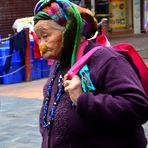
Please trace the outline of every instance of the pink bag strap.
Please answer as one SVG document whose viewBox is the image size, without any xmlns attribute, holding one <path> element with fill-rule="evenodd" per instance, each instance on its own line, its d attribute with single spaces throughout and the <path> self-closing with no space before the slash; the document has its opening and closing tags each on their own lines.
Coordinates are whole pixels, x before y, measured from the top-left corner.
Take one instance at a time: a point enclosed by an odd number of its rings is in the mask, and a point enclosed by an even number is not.
<svg viewBox="0 0 148 148">
<path fill-rule="evenodd" d="M 88 45 L 88 40 L 84 40 L 81 44 L 79 48 L 77 53 L 76 60 L 77 61 L 83 56 L 85 47 Z"/>
<path fill-rule="evenodd" d="M 67 73 L 68 79 L 72 79 L 72 77 L 78 73 L 80 69 L 84 66 L 84 63 L 85 65 L 87 61 L 95 51 L 101 48 L 102 48 L 102 46 L 98 46 L 93 48 L 92 49 L 79 59 L 71 68 Z"/>
</svg>

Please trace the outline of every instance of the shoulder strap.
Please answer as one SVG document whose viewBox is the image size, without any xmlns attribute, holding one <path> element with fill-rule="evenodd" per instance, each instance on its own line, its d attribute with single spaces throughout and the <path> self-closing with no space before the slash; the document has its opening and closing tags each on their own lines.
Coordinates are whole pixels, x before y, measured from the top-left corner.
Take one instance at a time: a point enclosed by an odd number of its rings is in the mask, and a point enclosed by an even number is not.
<svg viewBox="0 0 148 148">
<path fill-rule="evenodd" d="M 88 40 L 84 40 L 81 44 L 79 48 L 77 53 L 76 60 L 77 61 L 83 56 L 85 47 L 88 45 Z"/>
<path fill-rule="evenodd" d="M 67 73 L 68 78 L 71 79 L 72 79 L 72 77 L 78 73 L 80 69 L 84 66 L 87 61 L 95 51 L 101 48 L 102 48 L 102 46 L 98 46 L 93 48 L 92 49 L 79 59 L 71 68 Z"/>
</svg>

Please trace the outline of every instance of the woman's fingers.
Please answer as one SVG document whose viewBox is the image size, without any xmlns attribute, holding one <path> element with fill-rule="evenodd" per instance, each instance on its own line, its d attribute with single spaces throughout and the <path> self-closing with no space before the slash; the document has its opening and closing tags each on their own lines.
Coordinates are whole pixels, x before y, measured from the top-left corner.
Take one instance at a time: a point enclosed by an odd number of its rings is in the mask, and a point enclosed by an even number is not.
<svg viewBox="0 0 148 148">
<path fill-rule="evenodd" d="M 67 74 L 65 74 L 64 76 L 64 80 L 65 82 L 68 78 Z"/>
<path fill-rule="evenodd" d="M 64 87 L 66 87 L 70 85 L 70 80 L 65 80 L 64 83 Z"/>
<path fill-rule="evenodd" d="M 80 95 L 81 95 L 83 91 L 82 92 L 81 82 L 79 76 L 75 75 L 71 80 L 68 80 L 66 76 L 64 76 L 64 87 L 65 93 L 66 91 L 69 96 L 72 102 L 76 105 L 77 104 L 77 100 Z"/>
<path fill-rule="evenodd" d="M 68 77 L 64 76 L 64 84 L 65 90 L 67 90 L 71 91 L 72 89 L 74 92 L 77 87 L 81 87 L 81 82 L 78 76 L 76 75 L 74 76 L 73 77 L 71 80 L 67 80 L 67 78 Z"/>
</svg>

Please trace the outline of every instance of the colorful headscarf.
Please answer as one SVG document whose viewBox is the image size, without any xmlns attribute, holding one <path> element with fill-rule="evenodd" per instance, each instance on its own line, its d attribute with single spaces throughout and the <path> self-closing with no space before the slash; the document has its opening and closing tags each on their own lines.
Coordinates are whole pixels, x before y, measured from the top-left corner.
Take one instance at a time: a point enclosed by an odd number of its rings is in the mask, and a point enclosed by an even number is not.
<svg viewBox="0 0 148 148">
<path fill-rule="evenodd" d="M 71 65 L 73 65 L 75 63 L 77 51 L 78 48 L 81 40 L 82 35 L 86 36 L 86 38 L 90 38 L 95 32 L 97 29 L 97 22 L 95 18 L 93 16 L 90 10 L 83 8 L 80 7 L 74 4 L 68 0 L 40 0 L 36 5 L 34 11 L 34 20 L 35 24 L 40 20 L 46 20 L 51 19 L 58 23 L 60 25 L 65 27 L 65 30 L 63 36 L 62 54 L 61 61 L 63 61 L 66 63 L 69 63 L 71 59 Z"/>
</svg>

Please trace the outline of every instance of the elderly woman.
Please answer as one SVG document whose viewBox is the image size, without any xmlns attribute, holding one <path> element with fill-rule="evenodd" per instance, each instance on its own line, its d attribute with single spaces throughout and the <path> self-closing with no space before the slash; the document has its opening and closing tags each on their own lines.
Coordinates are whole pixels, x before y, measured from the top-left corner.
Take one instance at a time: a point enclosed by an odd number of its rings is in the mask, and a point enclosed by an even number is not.
<svg viewBox="0 0 148 148">
<path fill-rule="evenodd" d="M 43 89 L 44 99 L 40 114 L 40 130 L 42 137 L 42 148 L 122 148 L 146 148 L 147 141 L 142 126 L 148 119 L 148 99 L 139 80 L 138 75 L 133 67 L 129 63 L 128 59 L 111 48 L 103 47 L 94 53 L 85 66 L 87 70 L 85 81 L 82 81 L 82 75 L 78 74 L 69 79 L 66 73 L 69 69 L 77 60 L 78 55 L 80 55 L 83 43 L 87 40 L 83 55 L 94 47 L 99 46 L 93 39 L 89 39 L 94 35 L 97 30 L 97 23 L 91 12 L 74 4 L 67 0 L 41 0 L 36 4 L 34 12 L 35 14 L 34 20 L 35 24 L 35 32 L 39 40 L 40 52 L 45 59 L 54 59 L 55 62 L 53 63 L 49 78 Z M 85 86 L 85 92 L 82 86 Z M 82 69 L 82 73 L 86 71 Z M 87 83 L 91 81 L 93 83 Z"/>
</svg>

